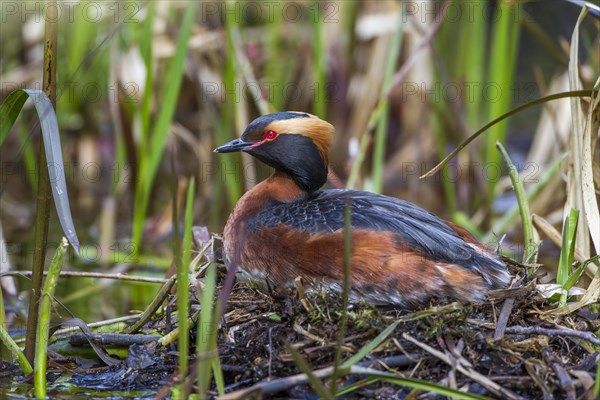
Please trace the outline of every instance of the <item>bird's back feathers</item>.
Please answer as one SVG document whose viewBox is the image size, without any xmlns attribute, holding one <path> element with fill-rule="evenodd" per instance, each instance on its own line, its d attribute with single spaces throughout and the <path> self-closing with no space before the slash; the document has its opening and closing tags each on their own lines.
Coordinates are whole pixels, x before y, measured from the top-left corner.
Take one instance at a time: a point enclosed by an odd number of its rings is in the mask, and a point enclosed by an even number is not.
<svg viewBox="0 0 600 400">
<path fill-rule="evenodd" d="M 286 226 L 290 229 L 301 230 L 311 234 L 334 232 L 343 229 L 345 222 L 345 212 L 346 203 L 351 209 L 351 229 L 366 229 L 383 232 L 391 232 L 397 234 L 403 245 L 429 258 L 433 261 L 448 264 L 459 264 L 481 274 L 488 285 L 495 286 L 507 285 L 510 278 L 503 265 L 494 254 L 478 244 L 470 243 L 447 223 L 435 215 L 409 202 L 386 196 L 355 190 L 325 190 L 308 194 L 304 197 L 292 202 L 270 202 L 257 214 L 246 223 L 250 232 L 266 228 Z"/>
</svg>

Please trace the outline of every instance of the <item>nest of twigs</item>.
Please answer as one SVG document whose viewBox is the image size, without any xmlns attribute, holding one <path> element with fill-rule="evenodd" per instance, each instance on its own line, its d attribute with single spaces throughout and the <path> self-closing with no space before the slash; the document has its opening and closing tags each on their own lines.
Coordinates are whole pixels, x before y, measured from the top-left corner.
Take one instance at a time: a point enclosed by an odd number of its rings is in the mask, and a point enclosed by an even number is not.
<svg viewBox="0 0 600 400">
<path fill-rule="evenodd" d="M 406 398 L 414 388 L 381 382 L 368 384 L 360 368 L 390 372 L 402 377 L 430 382 L 483 396 L 498 398 L 592 398 L 593 382 L 590 374 L 595 374 L 599 341 L 592 332 L 599 329 L 600 322 L 584 312 L 558 320 L 545 317 L 544 310 L 550 307 L 535 292 L 535 279 L 521 278 L 509 289 L 494 292 L 487 303 L 479 305 L 433 304 L 422 310 L 409 312 L 401 310 L 376 308 L 364 303 L 354 304 L 347 312 L 347 330 L 342 348 L 342 360 L 346 360 L 370 343 L 387 328 L 395 324 L 395 329 L 365 357 L 356 363 L 357 369 L 337 380 L 337 389 L 365 381 L 365 385 L 347 396 L 355 398 Z M 342 310 L 340 294 L 316 293 L 299 298 L 296 289 L 276 298 L 240 283 L 232 291 L 226 314 L 219 331 L 219 353 L 230 398 L 245 398 L 255 392 L 278 398 L 313 398 L 314 393 L 286 346 L 291 346 L 299 352 L 315 374 L 322 379 L 326 387 L 330 384 Z M 514 272 L 526 270 L 513 263 Z"/>
</svg>

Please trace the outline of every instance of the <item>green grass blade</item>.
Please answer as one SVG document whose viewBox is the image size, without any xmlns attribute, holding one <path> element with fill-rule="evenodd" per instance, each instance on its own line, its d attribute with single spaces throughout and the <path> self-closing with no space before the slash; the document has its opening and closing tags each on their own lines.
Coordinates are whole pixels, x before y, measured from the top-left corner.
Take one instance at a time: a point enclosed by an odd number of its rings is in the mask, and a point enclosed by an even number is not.
<svg viewBox="0 0 600 400">
<path fill-rule="evenodd" d="M 79 69 L 81 64 L 81 60 L 84 60 L 89 51 L 90 43 L 93 43 L 96 35 L 96 31 L 97 23 L 89 18 L 73 18 L 69 21 L 72 25 L 64 30 L 69 32 L 68 42 L 68 55 L 66 69 L 58 73 L 66 73 L 71 76 L 73 74 Z M 76 12 L 85 13 L 83 9 L 89 2 L 82 2 L 84 3 L 77 4 L 80 8 Z"/>
<path fill-rule="evenodd" d="M 177 282 L 176 280 L 177 306 L 177 316 L 178 324 L 177 328 L 178 352 L 178 362 L 180 379 L 184 382 L 188 369 L 189 339 L 189 324 L 188 320 L 189 314 L 188 310 L 189 306 L 189 277 L 183 265 L 182 254 L 182 246 L 178 208 L 179 204 L 178 197 L 179 192 L 177 178 L 172 178 L 172 223 L 174 247 L 174 261 L 176 268 Z M 174 171 L 174 157 L 170 160 Z"/>
<path fill-rule="evenodd" d="M 377 382 L 382 381 L 401 386 L 409 387 L 431 393 L 435 393 L 442 396 L 447 396 L 451 398 L 469 400 L 480 400 L 488 398 L 482 396 L 449 388 L 435 383 L 409 378 L 400 377 L 389 372 L 379 371 L 373 369 L 356 366 L 352 366 L 347 373 L 363 375 L 367 378 L 345 387 L 336 392 L 336 397 L 348 394 L 367 385 Z"/>
<path fill-rule="evenodd" d="M 334 396 L 328 391 L 320 380 L 316 377 L 311 368 L 308 364 L 303 358 L 299 351 L 290 345 L 286 344 L 286 349 L 292 357 L 297 367 L 306 375 L 311 386 L 315 391 L 321 399 L 328 399 L 333 400 Z M 348 372 L 344 371 L 339 371 L 345 375 Z M 346 369 L 343 366 L 342 369 Z"/>
<path fill-rule="evenodd" d="M 480 238 L 483 236 L 483 233 L 481 232 L 476 224 L 474 224 L 470 217 L 465 212 L 457 211 L 453 216 L 454 222 L 461 226 L 465 228 L 475 236 L 475 237 Z"/>
<path fill-rule="evenodd" d="M 375 338 L 370 342 L 364 346 L 353 356 L 347 360 L 342 364 L 342 367 L 349 367 L 354 365 L 368 355 L 385 340 L 392 334 L 398 325 L 402 321 L 397 321 L 390 325 L 384 330 Z"/>
<path fill-rule="evenodd" d="M 0 147 L 2 144 L 16 120 L 22 108 L 28 97 L 26 93 L 20 90 L 12 91 L 0 106 Z M 26 171 L 37 171 L 37 166 L 35 154 L 30 138 L 26 122 L 21 121 L 17 129 L 20 141 L 20 146 L 23 156 L 23 161 Z M 35 174 L 27 173 L 26 178 L 32 192 L 35 193 L 37 190 L 37 180 Z"/>
<path fill-rule="evenodd" d="M 438 154 L 440 158 L 443 158 L 447 150 L 446 124 L 441 116 L 442 110 L 435 106 L 435 112 L 431 113 L 429 118 L 434 139 Z M 457 212 L 458 206 L 455 182 L 451 179 L 441 179 L 444 193 L 444 199 L 449 213 L 456 222 L 455 215 Z M 442 172 L 442 176 L 451 176 L 451 173 L 448 173 L 447 166 L 444 166 Z"/>
<path fill-rule="evenodd" d="M 583 142 L 584 132 L 583 120 L 585 119 L 581 103 L 578 99 L 570 99 L 572 127 L 572 129 L 569 139 L 569 169 L 567 175 L 567 197 L 564 209 L 574 208 L 583 211 L 585 217 L 586 213 L 584 206 L 584 187 L 582 174 L 584 154 L 588 152 L 583 149 L 591 145 Z M 570 90 L 579 90 L 583 88 L 579 73 L 579 53 L 580 49 L 579 42 L 579 28 L 588 11 L 588 7 L 583 7 L 575 25 L 571 39 L 570 48 L 568 74 L 569 86 Z M 590 257 L 590 245 L 589 234 L 586 219 L 584 218 L 577 228 L 577 241 L 578 248 L 586 257 Z M 592 178 L 591 188 L 593 191 L 594 183 Z M 566 281 L 567 274 L 563 277 Z M 591 169 L 591 163 L 587 166 Z M 566 299 L 566 293 L 562 296 Z M 564 282 L 557 282 L 562 285 Z"/>
<path fill-rule="evenodd" d="M 322 119 L 326 119 L 326 77 L 326 57 L 325 40 L 323 30 L 324 18 L 323 14 L 319 12 L 320 8 L 320 0 L 313 0 L 312 6 L 315 11 L 315 15 L 312 19 L 313 45 L 313 61 L 314 97 L 314 114 Z"/>
<path fill-rule="evenodd" d="M 33 102 L 40 120 L 42 135 L 44 142 L 47 164 L 53 197 L 59 221 L 65 236 L 73 247 L 77 254 L 79 254 L 80 247 L 71 214 L 64 171 L 59 129 L 55 111 L 50 98 L 43 92 L 39 90 L 29 90 L 25 89 L 24 92 L 30 96 Z"/>
<path fill-rule="evenodd" d="M 454 150 L 432 169 L 420 177 L 420 180 L 431 176 L 438 172 L 443 167 L 463 149 L 480 135 L 496 124 L 517 113 L 536 105 L 542 104 L 546 102 L 563 98 L 578 97 L 589 97 L 595 94 L 597 95 L 598 91 L 592 90 L 578 90 L 558 93 L 542 97 L 524 104 L 515 108 L 508 112 L 501 115 L 488 123 L 481 128 L 464 141 Z"/>
<path fill-rule="evenodd" d="M 184 235 L 182 247 L 176 254 L 177 262 L 177 299 L 179 330 L 178 344 L 179 358 L 179 372 L 182 377 L 186 376 L 188 369 L 189 339 L 189 327 L 187 323 L 187 319 L 189 315 L 189 278 L 191 258 L 191 242 L 193 210 L 195 187 L 195 181 L 192 179 L 188 187 L 185 212 Z M 173 228 L 178 231 L 179 227 L 177 219 Z M 176 200 L 174 207 L 176 209 Z"/>
<path fill-rule="evenodd" d="M 218 352 L 218 323 L 212 323 L 210 326 L 210 334 L 209 338 L 210 342 L 209 351 L 212 353 L 211 362 L 212 369 L 216 387 L 218 392 L 221 396 L 225 394 L 225 382 Z M 213 313 L 212 321 L 219 321 L 221 311 L 220 302 L 216 301 Z"/>
<path fill-rule="evenodd" d="M 529 190 L 526 195 L 527 201 L 530 202 L 537 197 L 542 190 L 560 170 L 560 166 L 567 156 L 565 152 L 555 160 L 546 170 L 536 183 Z M 496 233 L 502 233 L 508 230 L 510 225 L 516 218 L 520 211 L 518 203 L 512 209 L 505 213 L 499 221 L 495 224 L 491 230 L 484 235 L 481 239 L 483 243 L 491 244 L 494 240 Z"/>
<path fill-rule="evenodd" d="M 161 102 L 160 112 L 150 139 L 150 147 L 152 150 L 150 154 L 148 177 L 151 182 L 154 178 L 157 169 L 162 157 L 162 151 L 164 148 L 177 103 L 183 77 L 188 44 L 195 16 L 196 1 L 188 1 L 176 49 L 177 50 L 165 77 L 165 86 Z"/>
<path fill-rule="evenodd" d="M 360 171 L 370 140 L 370 132 L 374 129 L 380 118 L 382 118 L 386 115 L 383 112 L 388 101 L 387 97 L 383 97 L 371 114 L 365 133 L 361 135 L 358 153 L 351 167 L 346 186 L 349 189 L 354 189 L 358 181 Z"/>
<path fill-rule="evenodd" d="M 5 100 L 0 107 L 0 146 L 14 123 L 28 97 L 32 99 L 40 121 L 52 191 L 59 221 L 65 236 L 79 255 L 79 241 L 75 230 L 70 208 L 63 163 L 59 129 L 55 111 L 50 100 L 46 94 L 40 90 L 19 89 L 12 92 Z"/>
<path fill-rule="evenodd" d="M 569 215 L 565 220 L 563 227 L 562 242 L 562 248 L 559 260 L 559 267 L 557 271 L 557 283 L 561 285 L 565 284 L 570 272 L 570 268 L 572 264 L 574 252 L 576 232 L 579 216 L 579 210 L 575 209 L 571 209 Z"/>
<path fill-rule="evenodd" d="M 281 13 L 274 13 L 270 22 L 267 26 L 267 36 L 265 70 L 265 82 L 274 83 L 279 84 L 278 88 L 288 83 L 288 74 L 294 69 L 282 67 L 283 60 L 288 63 L 293 62 L 289 57 L 282 57 L 283 45 L 282 35 L 283 29 L 283 17 Z M 285 101 L 282 90 L 271 90 L 268 99 L 276 111 L 281 111 L 285 105 Z M 261 108 L 261 115 L 266 113 Z"/>
<path fill-rule="evenodd" d="M 20 368 L 25 375 L 29 375 L 33 370 L 30 363 L 25 356 L 23 352 L 10 336 L 3 326 L 0 325 L 0 341 L 13 355 L 16 358 Z"/>
<path fill-rule="evenodd" d="M 280 50 L 279 52 L 281 38 L 280 34 L 282 18 L 279 17 L 279 14 L 275 14 L 273 23 L 268 24 L 267 47 L 266 53 L 267 55 L 265 78 L 266 82 L 281 82 L 281 80 L 272 77 L 281 77 L 283 69 L 281 67 Z M 282 90 L 273 90 L 268 99 L 276 111 L 281 110 L 284 105 Z"/>
<path fill-rule="evenodd" d="M 32 275 L 29 299 L 26 329 L 25 355 L 30 363 L 34 363 L 37 341 L 36 331 L 37 333 L 40 299 L 42 288 L 44 267 L 48 243 L 48 236 L 50 221 L 51 196 L 56 185 L 53 185 L 50 179 L 49 163 L 47 157 L 47 146 L 44 135 L 38 151 L 37 176 L 36 213 L 34 228 L 34 252 L 32 262 Z M 48 98 L 51 102 L 49 109 L 53 111 L 47 115 L 39 115 L 38 103 L 33 99 L 41 123 L 43 117 L 51 118 L 51 114 L 56 119 L 54 112 L 57 96 L 56 92 L 57 70 L 58 25 L 56 20 L 46 20 L 44 26 L 44 55 L 42 77 L 42 86 L 44 95 L 39 98 Z M 57 6 L 57 0 L 46 0 L 46 6 Z M 62 171 L 62 163 L 57 166 Z M 42 124 L 42 130 L 47 124 Z M 58 132 L 56 132 L 58 141 Z"/>
<path fill-rule="evenodd" d="M 520 212 L 523 229 L 524 239 L 524 246 L 523 263 L 530 264 L 535 264 L 537 257 L 537 245 L 534 241 L 533 225 L 526 194 L 517 169 L 503 145 L 498 141 L 496 145 L 509 170 L 509 174 L 517 199 L 517 201 Z M 529 269 L 528 274 L 529 275 L 533 274 L 533 270 Z"/>
<path fill-rule="evenodd" d="M 484 68 L 481 68 L 485 61 L 486 33 L 487 26 L 485 16 L 481 13 L 474 13 L 462 26 L 461 33 L 467 37 L 463 37 L 469 46 L 459 45 L 459 51 L 463 51 L 455 60 L 461 64 L 457 68 L 458 71 L 464 71 L 464 75 L 466 80 L 471 83 L 475 83 L 484 82 Z M 474 128 L 480 125 L 481 114 L 484 103 L 480 98 L 475 101 L 466 101 L 464 104 L 468 128 Z"/>
<path fill-rule="evenodd" d="M 241 20 L 230 15 L 225 15 L 225 34 L 227 54 L 223 76 L 223 82 L 226 95 L 225 99 L 226 105 L 221 109 L 220 118 L 216 124 L 216 139 L 219 144 L 227 142 L 236 136 L 236 126 L 239 117 L 236 113 L 240 106 L 241 97 L 238 78 L 238 72 L 242 68 L 239 68 L 236 55 L 235 36 L 235 31 L 240 31 L 239 26 Z M 241 177 L 239 165 L 242 165 L 242 154 L 233 154 L 220 161 L 219 167 L 226 171 L 235 171 L 236 175 L 228 175 L 226 179 L 215 179 L 215 204 L 222 204 L 221 199 L 225 188 L 227 193 L 230 207 L 233 208 L 243 193 L 243 175 Z M 227 0 L 224 5 L 233 9 L 237 1 Z M 216 222 L 220 217 L 216 214 L 211 219 Z M 215 211 L 219 211 L 217 207 L 213 207 Z"/>
<path fill-rule="evenodd" d="M 58 246 L 54 256 L 49 267 L 40 299 L 39 314 L 37 329 L 35 349 L 34 378 L 34 387 L 36 398 L 46 398 L 46 392 L 47 349 L 49 338 L 49 330 L 51 314 L 51 307 L 54 293 L 62 267 L 63 259 L 68 247 L 67 239 L 63 238 L 62 243 Z"/>
<path fill-rule="evenodd" d="M 23 163 L 27 171 L 37 171 L 37 162 L 36 158 L 33 144 L 30 138 L 28 129 L 27 124 L 22 120 L 18 127 L 18 131 L 23 157 Z M 35 174 L 31 174 L 27 173 L 27 180 L 33 194 L 37 192 L 37 182 Z"/>
<path fill-rule="evenodd" d="M 148 137 L 150 132 L 151 102 L 154 91 L 153 90 L 153 60 L 152 45 L 154 36 L 153 30 L 156 2 L 150 2 L 148 6 L 147 13 L 142 27 L 140 41 L 139 39 L 140 52 L 146 68 L 146 75 L 144 95 L 142 100 L 141 111 L 141 122 L 142 128 L 141 133 L 140 148 L 138 154 L 139 159 L 147 157 L 149 153 L 148 145 L 149 143 Z"/>
<path fill-rule="evenodd" d="M 135 200 L 133 234 L 133 244 L 138 254 L 143 231 L 143 226 L 153 182 L 160 162 L 162 158 L 169 129 L 177 103 L 183 76 L 188 44 L 194 20 L 196 1 L 188 1 L 174 57 L 165 76 L 165 86 L 161 101 L 160 111 L 149 141 L 149 154 L 147 158 L 140 159 L 139 174 L 135 192 Z"/>
<path fill-rule="evenodd" d="M 492 46 L 489 67 L 488 82 L 494 82 L 497 88 L 501 91 L 496 101 L 490 101 L 489 108 L 489 118 L 510 110 L 512 98 L 509 94 L 514 81 L 516 61 L 518 49 L 518 41 L 521 25 L 514 17 L 522 7 L 518 4 L 503 6 L 501 2 L 498 6 L 498 21 L 493 25 Z M 496 142 L 504 143 L 508 125 L 505 120 L 491 127 L 487 140 L 486 152 L 484 160 L 489 165 L 500 166 L 501 160 L 496 148 Z M 497 181 L 490 178 L 487 182 L 487 198 L 491 201 Z"/>
<path fill-rule="evenodd" d="M 178 340 L 180 328 L 179 326 L 174 329 L 160 338 L 159 340 L 158 338 L 158 343 L 163 346 L 166 346 Z M 188 326 L 196 322 L 196 320 L 194 316 L 192 316 L 187 318 L 187 324 Z"/>
<path fill-rule="evenodd" d="M 461 82 L 467 87 L 479 84 L 485 80 L 484 71 L 487 29 L 486 17 L 480 13 L 474 13 L 467 19 L 459 24 L 443 23 L 434 39 L 433 56 L 435 66 L 433 78 L 435 82 L 440 82 L 444 86 L 454 82 Z M 466 136 L 467 132 L 481 126 L 481 120 L 486 103 L 484 96 L 477 96 L 468 100 L 464 99 L 458 104 L 446 101 L 428 101 L 428 106 L 433 112 L 429 112 L 429 120 L 439 158 L 443 160 L 448 150 L 448 143 L 453 142 L 448 133 L 449 122 L 457 127 L 459 136 Z M 457 182 L 453 179 L 441 179 L 446 207 L 453 222 L 458 223 L 459 215 L 459 208 L 457 190 Z M 448 8 L 462 7 L 461 0 L 451 0 Z M 459 162 L 461 166 L 470 159 L 470 155 L 466 154 Z M 445 166 L 442 176 L 452 176 L 452 172 Z M 479 194 L 473 199 L 475 203 L 479 201 L 483 194 Z"/>
<path fill-rule="evenodd" d="M 563 290 L 560 301 L 559 306 L 563 306 L 566 305 L 568 291 L 564 288 L 570 274 L 571 266 L 573 262 L 579 215 L 579 210 L 575 209 L 571 209 L 569 215 L 565 220 L 563 227 L 562 240 L 562 248 L 560 254 L 556 280 L 559 285 L 563 286 Z"/>
<path fill-rule="evenodd" d="M 211 342 L 210 335 L 213 331 L 213 325 L 218 323 L 218 319 L 213 319 L 214 311 L 214 297 L 216 289 L 216 264 L 212 261 L 206 270 L 205 281 L 205 285 L 202 291 L 202 301 L 201 305 L 200 316 L 198 320 L 196 349 L 197 363 L 197 380 L 198 394 L 201 399 L 207 398 L 207 393 L 209 386 L 211 375 L 211 367 L 209 350 Z"/>
<path fill-rule="evenodd" d="M 213 111 L 210 101 L 207 106 L 211 109 L 210 115 L 215 131 L 215 140 L 217 144 L 225 143 L 236 137 L 236 124 L 239 118 L 235 111 L 242 106 L 239 102 L 238 93 L 239 93 L 238 66 L 236 54 L 239 49 L 236 49 L 236 32 L 240 32 L 238 19 L 230 15 L 225 15 L 225 39 L 227 50 L 224 69 L 222 77 L 225 95 L 224 103 L 220 109 L 220 115 L 217 110 Z M 219 160 L 217 164 L 219 171 L 225 171 L 225 174 L 215 174 L 213 181 L 214 204 L 226 204 L 232 210 L 244 191 L 242 185 L 244 180 L 239 167 L 242 163 L 242 154 L 232 154 Z M 222 225 L 221 209 L 217 207 L 211 207 L 210 216 L 210 225 Z M 234 10 L 236 2 L 232 0 L 227 0 L 223 5 Z M 244 73 L 244 68 L 242 64 L 239 69 Z M 224 196 L 228 196 L 225 202 Z M 251 72 L 247 69 L 246 73 Z"/>
<path fill-rule="evenodd" d="M 373 184 L 372 191 L 376 193 L 381 193 L 383 189 L 383 174 L 385 162 L 385 152 L 386 148 L 388 124 L 389 102 L 385 101 L 383 106 L 382 115 L 377 125 L 374 144 L 372 167 L 372 176 Z M 397 63 L 401 48 L 403 33 L 403 24 L 404 6 L 403 6 L 398 17 L 397 27 L 392 40 L 391 47 L 386 66 L 381 91 L 381 97 L 389 91 L 394 77 Z"/>
<path fill-rule="evenodd" d="M 341 311 L 342 315 L 339 322 L 337 340 L 334 357 L 334 367 L 331 381 L 331 394 L 334 395 L 336 391 L 336 387 L 338 371 L 342 354 L 342 349 L 345 339 L 348 317 L 347 312 L 349 303 L 350 289 L 351 260 L 352 244 L 352 220 L 351 205 L 349 201 L 345 204 L 344 215 L 344 226 L 343 230 L 344 242 L 344 273 L 342 287 L 342 306 Z"/>
<path fill-rule="evenodd" d="M 568 292 L 578 281 L 581 277 L 585 271 L 586 267 L 591 263 L 598 261 L 600 259 L 600 255 L 597 255 L 584 262 L 574 271 L 570 274 L 567 280 L 563 286 L 563 289 Z"/>
<path fill-rule="evenodd" d="M 354 366 L 352 369 L 352 373 L 363 374 L 368 377 L 372 378 L 376 377 L 383 381 L 398 385 L 419 389 L 428 392 L 436 393 L 443 396 L 447 396 L 451 398 L 469 400 L 482 400 L 488 398 L 481 396 L 466 392 L 464 392 L 453 389 L 430 382 L 415 379 L 399 377 L 393 374 L 392 373 Z"/>
<path fill-rule="evenodd" d="M 336 393 L 336 397 L 339 398 L 345 395 L 353 392 L 359 389 L 377 382 L 381 380 L 379 377 L 372 377 L 370 378 L 364 379 L 345 386 L 339 389 Z"/>
<path fill-rule="evenodd" d="M 1 146 L 17 118 L 25 102 L 29 98 L 26 92 L 22 90 L 16 90 L 11 92 L 0 106 L 0 146 Z"/>
</svg>

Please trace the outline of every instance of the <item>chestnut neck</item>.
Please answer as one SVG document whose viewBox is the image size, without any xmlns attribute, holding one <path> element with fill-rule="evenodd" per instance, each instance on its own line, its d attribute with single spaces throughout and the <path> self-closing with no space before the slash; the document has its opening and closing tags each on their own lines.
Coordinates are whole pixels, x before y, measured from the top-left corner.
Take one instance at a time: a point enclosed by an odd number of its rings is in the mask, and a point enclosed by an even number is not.
<svg viewBox="0 0 600 400">
<path fill-rule="evenodd" d="M 269 178 L 262 182 L 253 189 L 258 189 L 266 200 L 273 200 L 281 202 L 291 202 L 308 194 L 309 192 L 300 187 L 296 181 L 292 177 L 285 173 L 280 171 L 275 171 Z"/>
</svg>

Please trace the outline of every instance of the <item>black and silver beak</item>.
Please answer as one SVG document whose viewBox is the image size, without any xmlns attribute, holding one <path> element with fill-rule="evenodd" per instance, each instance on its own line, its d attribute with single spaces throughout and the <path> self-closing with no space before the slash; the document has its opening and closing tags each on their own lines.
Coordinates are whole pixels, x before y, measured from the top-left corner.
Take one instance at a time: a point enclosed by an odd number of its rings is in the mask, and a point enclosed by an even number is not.
<svg viewBox="0 0 600 400">
<path fill-rule="evenodd" d="M 245 141 L 239 138 L 234 140 L 220 146 L 213 150 L 216 153 L 226 153 L 243 151 L 251 147 L 254 143 Z"/>
</svg>

